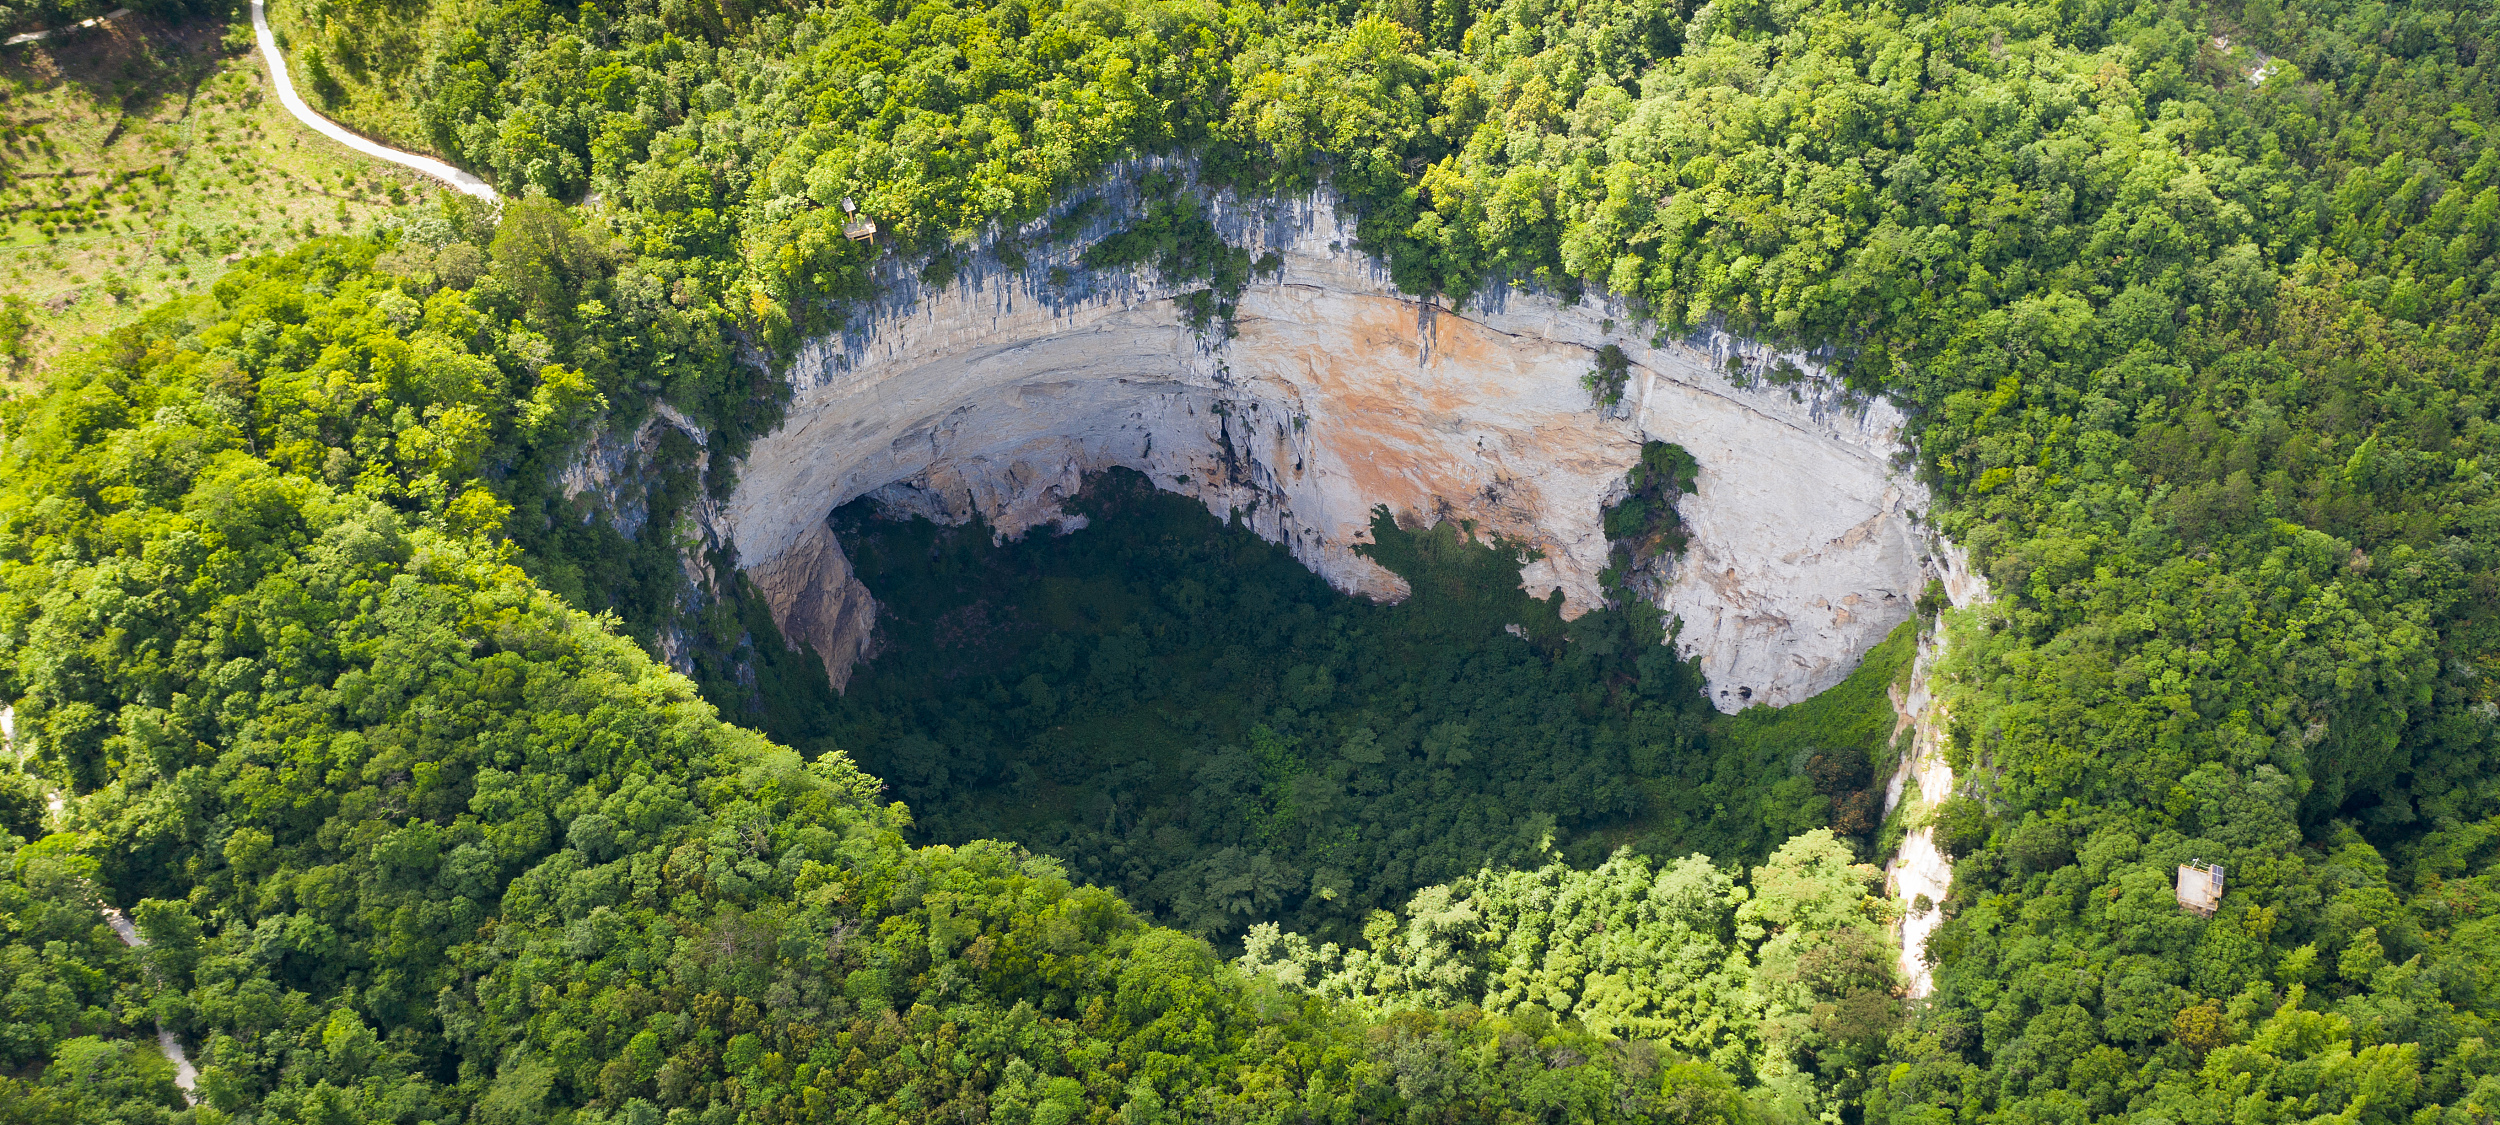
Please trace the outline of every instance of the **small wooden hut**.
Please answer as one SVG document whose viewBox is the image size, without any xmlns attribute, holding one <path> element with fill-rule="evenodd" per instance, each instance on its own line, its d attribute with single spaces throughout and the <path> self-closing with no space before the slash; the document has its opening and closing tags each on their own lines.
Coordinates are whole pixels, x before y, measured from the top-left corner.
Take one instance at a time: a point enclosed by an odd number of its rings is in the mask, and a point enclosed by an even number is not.
<svg viewBox="0 0 2500 1125">
<path fill-rule="evenodd" d="M 2200 860 L 2178 866 L 2177 873 L 2176 898 L 2183 908 L 2208 918 L 2215 914 L 2224 892 L 2225 870 L 2221 865 L 2206 865 Z"/>
</svg>

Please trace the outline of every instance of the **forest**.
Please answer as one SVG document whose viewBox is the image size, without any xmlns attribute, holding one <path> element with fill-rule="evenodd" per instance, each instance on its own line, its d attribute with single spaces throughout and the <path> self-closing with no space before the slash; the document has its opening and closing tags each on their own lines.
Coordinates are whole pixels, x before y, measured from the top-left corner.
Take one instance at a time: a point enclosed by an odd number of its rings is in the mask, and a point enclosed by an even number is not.
<svg viewBox="0 0 2500 1125">
<path fill-rule="evenodd" d="M 2500 604 L 2498 455 L 2500 56 L 2489 11 L 2442 0 L 1466 0 L 926 2 L 287 0 L 271 10 L 312 102 L 350 125 L 476 169 L 509 201 L 423 200 L 355 231 L 260 255 L 27 373 L 0 410 L 0 682 L 21 767 L 0 791 L 0 1122 L 1318 1121 L 2485 1122 L 2500 1103 Z M 846 322 L 881 251 L 927 262 L 1065 204 L 1133 154 L 1189 157 L 1188 193 L 1333 193 L 1403 290 L 1465 302 L 1498 286 L 1630 300 L 1662 338 L 1711 326 L 1829 355 L 1852 389 L 1902 404 L 1938 527 L 1966 546 L 1998 597 L 1905 628 L 1839 690 L 1786 711 L 1709 715 L 1651 619 L 1612 610 L 1568 622 L 1517 587 L 1517 552 L 1440 529 L 1375 525 L 1376 557 L 1422 591 L 1399 607 L 1350 603 L 1241 530 L 1116 477 L 1093 482 L 1093 529 L 1017 543 L 848 511 L 840 529 L 891 609 L 895 643 L 838 697 L 745 590 L 688 599 L 679 529 L 780 413 L 795 347 Z M 1956 792 L 1937 817 L 1954 869 L 1927 999 L 1905 998 L 1874 866 L 1894 838 L 1865 809 L 1895 753 L 1883 694 L 1922 629 L 1941 632 Z M 628 431 L 664 403 L 690 420 L 632 466 L 646 487 L 631 518 L 581 507 L 554 478 L 594 434 Z M 1216 316 L 1245 266 L 1176 211 L 1096 257 L 1201 279 Z M 1675 551 L 1676 457 L 1658 449 L 1608 521 L 1623 567 Z M 2227 864 L 2231 891 L 2212 919 L 2179 910 L 2170 878 L 2189 859 Z M 101 14 L 102 3 L 0 7 L 0 31 Z M 195 1102 L 153 1044 L 162 1027 L 198 1062 Z M 986 647 L 956 643 L 967 612 L 1023 623 Z M 882 247 L 843 237 L 846 198 L 888 232 Z M 684 637 L 685 677 L 652 655 Z"/>
<path fill-rule="evenodd" d="M 1693 671 L 1662 641 L 1655 615 L 1609 609 L 1564 622 L 1557 604 L 1520 591 L 1520 555 L 1463 539 L 1454 524 L 1406 530 L 1381 513 L 1366 551 L 1409 580 L 1416 594 L 1385 608 L 1335 593 L 1285 551 L 1116 469 L 1071 505 L 1088 528 L 992 548 L 988 528 L 881 520 L 868 500 L 843 510 L 847 549 L 881 606 L 882 651 L 791 745 L 848 747 L 913 808 L 918 831 L 933 843 L 1003 837 L 1055 856 L 1157 919 L 1235 950 L 1253 923 L 1284 924 L 1305 935 L 1355 943 L 1372 912 L 1400 908 L 1418 890 L 1491 867 L 1536 866 L 1553 856 L 1588 869 L 1627 845 L 1647 854 L 1758 862 L 1791 836 L 1829 826 L 1871 847 L 1896 721 L 1883 691 L 1905 673 L 1911 629 L 1870 655 L 1849 683 L 1794 708 L 1716 722 Z"/>
</svg>

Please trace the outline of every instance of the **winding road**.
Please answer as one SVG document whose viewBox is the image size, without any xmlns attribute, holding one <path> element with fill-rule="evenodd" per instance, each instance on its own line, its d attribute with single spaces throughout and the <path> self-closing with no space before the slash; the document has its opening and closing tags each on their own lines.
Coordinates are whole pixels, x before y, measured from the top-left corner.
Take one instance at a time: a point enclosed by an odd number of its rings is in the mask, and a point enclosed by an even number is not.
<svg viewBox="0 0 2500 1125">
<path fill-rule="evenodd" d="M 251 0 L 251 19 L 258 44 L 282 104 L 294 117 L 317 132 L 360 153 L 400 165 L 441 181 L 461 192 L 491 202 L 498 200 L 497 192 L 481 178 L 440 160 L 389 148 L 349 130 L 313 111 L 294 89 L 284 57 L 280 51 L 265 14 L 265 0 Z"/>
</svg>

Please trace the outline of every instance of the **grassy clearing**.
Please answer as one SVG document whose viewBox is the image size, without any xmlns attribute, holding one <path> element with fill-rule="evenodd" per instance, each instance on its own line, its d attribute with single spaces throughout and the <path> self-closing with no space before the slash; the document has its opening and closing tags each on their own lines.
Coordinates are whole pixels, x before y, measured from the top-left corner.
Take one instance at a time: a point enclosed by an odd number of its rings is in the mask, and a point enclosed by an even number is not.
<svg viewBox="0 0 2500 1125">
<path fill-rule="evenodd" d="M 22 381 L 75 342 L 129 321 L 148 305 L 205 289 L 244 255 L 285 248 L 316 234 L 364 228 L 397 205 L 428 197 L 438 188 L 417 174 L 360 156 L 311 132 L 286 114 L 252 48 L 248 16 L 172 24 L 135 14 L 67 40 L 0 48 L 0 304 L 0 376 Z"/>
</svg>

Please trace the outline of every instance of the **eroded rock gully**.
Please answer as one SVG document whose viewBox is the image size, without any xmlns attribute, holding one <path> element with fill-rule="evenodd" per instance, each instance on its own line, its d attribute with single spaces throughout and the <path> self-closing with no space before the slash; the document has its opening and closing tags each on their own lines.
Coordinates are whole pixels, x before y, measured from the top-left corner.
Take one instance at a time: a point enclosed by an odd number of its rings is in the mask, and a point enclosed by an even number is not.
<svg viewBox="0 0 2500 1125">
<path fill-rule="evenodd" d="M 826 525 L 832 508 L 864 495 L 950 523 L 980 515 L 1005 536 L 1054 522 L 1087 473 L 1121 465 L 1245 521 L 1343 590 L 1386 599 L 1405 595 L 1399 578 L 1357 554 L 1377 504 L 1412 522 L 1453 519 L 1536 548 L 1523 579 L 1531 591 L 1562 590 L 1568 614 L 1597 606 L 1607 551 L 1600 518 L 1646 439 L 1679 443 L 1699 462 L 1698 487 L 1678 505 L 1692 544 L 1660 585 L 1659 608 L 1681 619 L 1679 650 L 1698 658 L 1720 709 L 1798 701 L 1840 681 L 1873 643 L 1906 618 L 1942 547 L 1915 521 L 1928 499 L 1898 461 L 1902 417 L 1891 404 L 1848 397 L 1814 365 L 1717 334 L 1653 344 L 1619 307 L 1496 290 L 1457 310 L 1398 291 L 1325 196 L 1243 203 L 1218 193 L 1206 213 L 1229 243 L 1282 262 L 1241 294 L 1233 335 L 1189 328 L 1175 299 L 1193 290 L 1142 271 L 1088 271 L 1077 256 L 1139 211 L 1135 179 L 1151 161 L 1108 179 L 1090 229 L 1037 251 L 1039 225 L 1011 233 L 1021 252 L 981 248 L 946 285 L 922 285 L 907 265 L 889 258 L 877 301 L 797 356 L 786 423 L 752 445 L 732 495 L 704 519 L 729 543 L 791 643 L 813 643 L 839 687 L 869 639 L 875 608 Z M 1632 363 L 1621 403 L 1601 410 L 1581 381 L 1605 344 L 1619 345 Z M 1758 372 L 1777 362 L 1802 373 L 1782 386 L 1736 384 L 1729 361 Z"/>
</svg>

